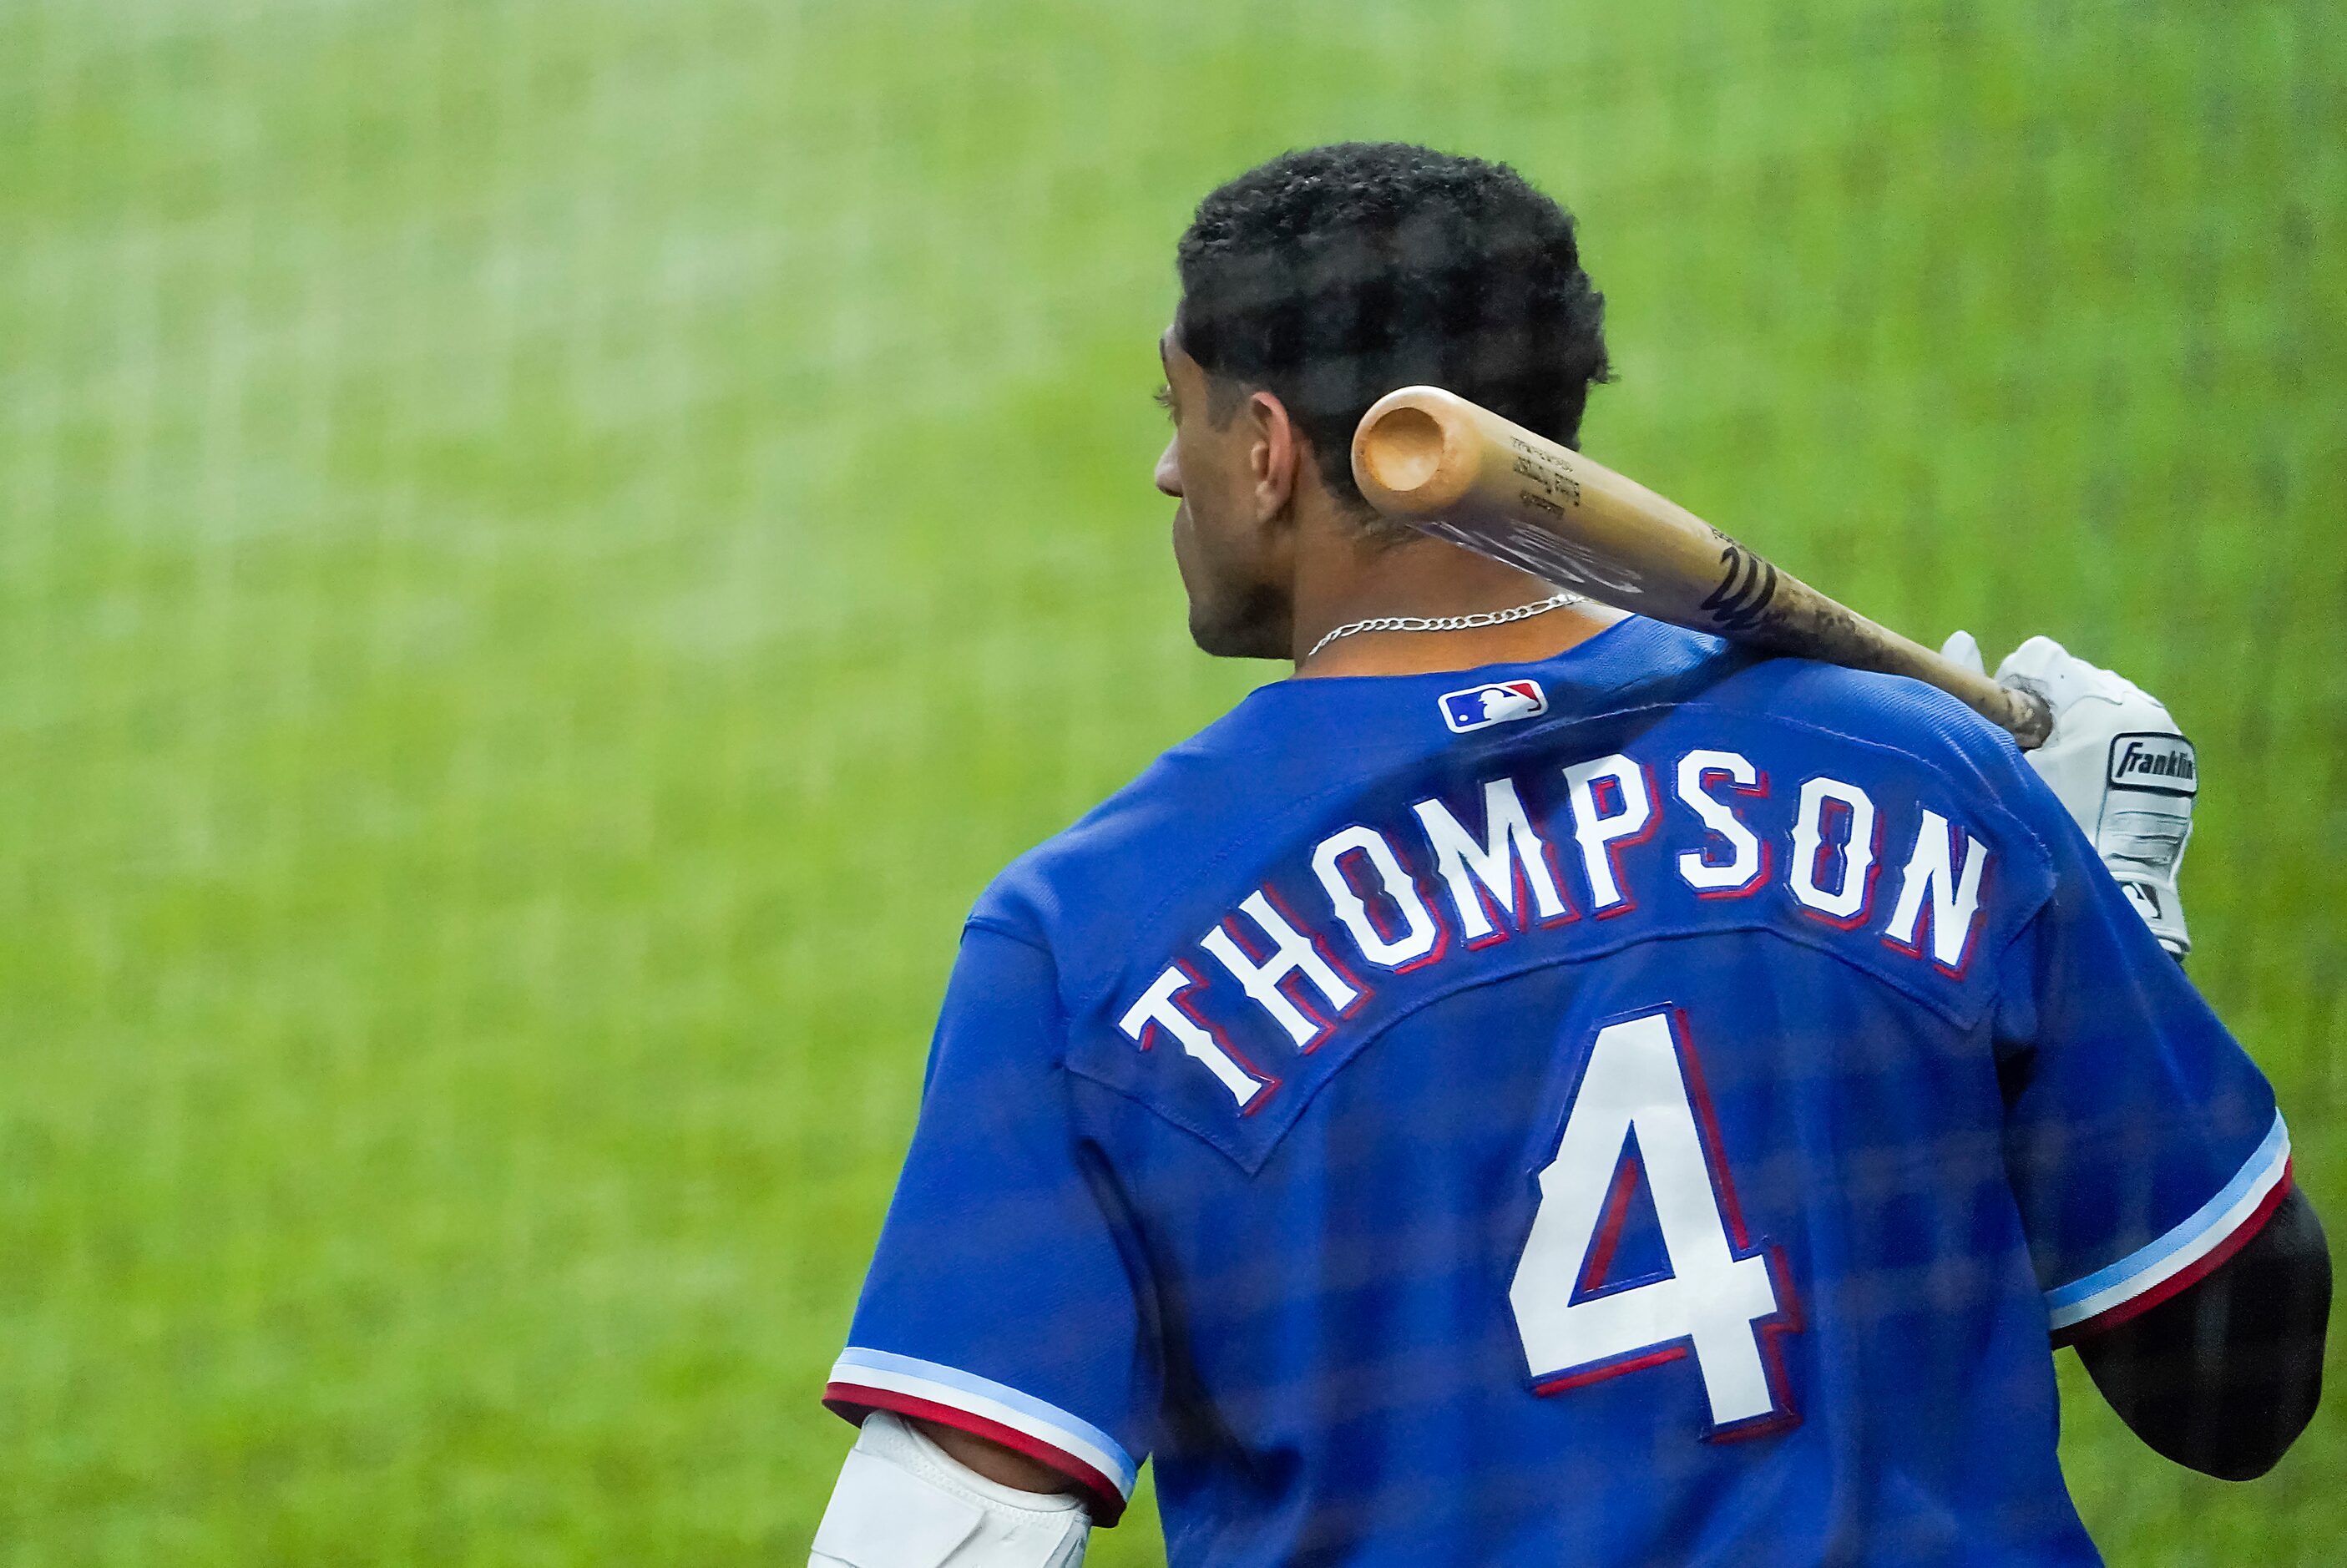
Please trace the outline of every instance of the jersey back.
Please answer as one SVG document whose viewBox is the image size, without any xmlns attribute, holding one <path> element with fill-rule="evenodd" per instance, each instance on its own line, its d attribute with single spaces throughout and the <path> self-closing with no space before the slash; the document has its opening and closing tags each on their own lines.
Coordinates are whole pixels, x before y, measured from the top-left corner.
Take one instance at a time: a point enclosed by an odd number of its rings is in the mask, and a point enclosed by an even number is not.
<svg viewBox="0 0 2347 1568">
<path fill-rule="evenodd" d="M 1273 685 L 997 882 L 973 914 L 938 1032 L 918 1131 L 830 1398 L 841 1409 L 903 1409 L 1009 1440 L 1088 1485 L 1112 1515 L 1150 1453 L 1175 1563 L 2094 1562 L 2058 1473 L 2051 1341 L 2142 1308 L 2244 1240 L 2285 1189 L 2288 1147 L 2265 1082 L 2169 963 L 2001 733 L 1913 683 L 1737 653 L 1711 641 L 1632 620 L 1553 661 L 1463 675 Z"/>
</svg>

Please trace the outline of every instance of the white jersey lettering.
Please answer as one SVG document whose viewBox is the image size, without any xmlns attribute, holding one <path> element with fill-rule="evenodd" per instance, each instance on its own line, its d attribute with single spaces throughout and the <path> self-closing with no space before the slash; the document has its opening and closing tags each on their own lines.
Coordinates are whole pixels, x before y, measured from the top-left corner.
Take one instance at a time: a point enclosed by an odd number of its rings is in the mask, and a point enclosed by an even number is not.
<svg viewBox="0 0 2347 1568">
<path fill-rule="evenodd" d="M 1727 844 L 1729 856 L 1724 863 L 1711 859 L 1707 850 L 1686 850 L 1677 856 L 1677 872 L 1686 884 L 1703 893 L 1748 892 L 1767 874 L 1768 856 L 1765 846 L 1731 808 L 1708 792 L 1713 780 L 1724 780 L 1739 793 L 1758 795 L 1767 789 L 1754 764 L 1738 753 L 1698 748 L 1681 758 L 1676 769 L 1676 796 L 1696 813 L 1710 832 Z"/>
<path fill-rule="evenodd" d="M 1247 1109 L 1277 1081 L 1251 1071 L 1210 1027 L 1186 1010 L 1179 1001 L 1180 993 L 1203 982 L 1178 964 L 1165 969 L 1120 1019 L 1120 1029 L 1145 1051 L 1153 1046 L 1153 1030 L 1163 1028 L 1182 1046 L 1184 1054 L 1204 1065 L 1234 1097 L 1240 1110 Z"/>
<path fill-rule="evenodd" d="M 1854 784 L 1820 775 L 1803 784 L 1794 835 L 1788 885 L 1795 898 L 1804 907 L 1834 924 L 1854 925 L 1862 917 L 1870 895 L 1876 855 L 1876 809 L 1869 794 Z M 1838 855 L 1839 878 L 1830 888 L 1819 885 L 1818 869 L 1833 847 L 1827 842 L 1825 820 L 1829 804 L 1838 805 L 1847 816 L 1847 834 Z"/>
<path fill-rule="evenodd" d="M 1360 992 L 1330 962 L 1315 941 L 1304 935 L 1258 888 L 1239 906 L 1273 943 L 1272 955 L 1259 962 L 1249 956 L 1232 936 L 1229 920 L 1209 931 L 1200 942 L 1300 1049 L 1311 1050 L 1328 1031 L 1332 1024 L 1307 1012 L 1281 988 L 1296 977 L 1308 981 L 1336 1013 L 1347 1012 L 1359 999 Z"/>
<path fill-rule="evenodd" d="M 1986 846 L 1967 833 L 1961 872 L 1952 865 L 1954 832 L 1947 819 L 1925 808 L 1914 847 L 1904 869 L 1901 891 L 1884 936 L 1902 949 L 1921 953 L 1916 928 L 1929 907 L 1932 961 L 1952 972 L 1963 968 L 1977 919 L 1983 879 L 1989 856 Z"/>
<path fill-rule="evenodd" d="M 1613 754 L 1565 767 L 1571 815 L 1591 894 L 1591 910 L 1601 917 L 1635 907 L 1635 899 L 1620 886 L 1614 853 L 1624 845 L 1643 841 L 1655 826 L 1655 807 L 1643 767 L 1624 755 Z M 1613 799 L 1611 807 L 1599 798 L 1601 789 Z"/>
<path fill-rule="evenodd" d="M 1545 843 L 1533 829 L 1512 779 L 1502 777 L 1484 783 L 1484 838 L 1479 843 L 1440 800 L 1422 800 L 1413 807 L 1437 860 L 1437 870 L 1447 884 L 1461 932 L 1471 947 L 1505 935 L 1487 911 L 1483 893 L 1506 921 L 1516 923 L 1524 919 L 1520 889 L 1529 893 L 1534 916 L 1544 921 L 1563 919 L 1570 913 L 1557 886 Z"/>
<path fill-rule="evenodd" d="M 1384 836 L 1368 826 L 1352 826 L 1324 839 L 1313 854 L 1313 867 L 1329 898 L 1335 913 L 1346 926 L 1360 953 L 1370 961 L 1389 968 L 1405 968 L 1439 955 L 1441 929 Z M 1349 855 L 1365 858 L 1375 872 L 1385 899 L 1398 911 L 1404 929 L 1392 938 L 1380 930 L 1369 908 L 1347 876 L 1345 862 Z"/>
</svg>

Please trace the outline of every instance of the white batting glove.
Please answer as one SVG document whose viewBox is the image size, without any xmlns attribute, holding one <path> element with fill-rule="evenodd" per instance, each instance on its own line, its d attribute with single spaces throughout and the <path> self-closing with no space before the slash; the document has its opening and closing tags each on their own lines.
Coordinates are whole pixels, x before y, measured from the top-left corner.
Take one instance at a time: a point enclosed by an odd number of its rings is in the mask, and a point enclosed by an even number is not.
<svg viewBox="0 0 2347 1568">
<path fill-rule="evenodd" d="M 2177 889 L 2177 875 L 2188 836 L 2197 789 L 2197 761 L 2193 748 L 2160 702 L 2124 678 L 2070 655 L 2059 643 L 2041 635 L 2026 641 L 2000 664 L 1994 677 L 2001 685 L 2031 689 L 2046 700 L 2055 718 L 2047 743 L 2024 754 L 2070 812 L 2162 947 L 2180 958 L 2191 945 Z M 1980 650 L 1970 633 L 1959 630 L 1947 640 L 1942 655 L 1977 672 L 1985 672 Z"/>
</svg>

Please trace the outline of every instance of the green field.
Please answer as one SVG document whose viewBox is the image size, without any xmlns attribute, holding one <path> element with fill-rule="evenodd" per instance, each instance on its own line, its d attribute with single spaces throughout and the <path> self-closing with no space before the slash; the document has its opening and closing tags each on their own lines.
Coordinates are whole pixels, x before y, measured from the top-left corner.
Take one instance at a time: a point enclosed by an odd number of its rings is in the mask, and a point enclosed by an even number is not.
<svg viewBox="0 0 2347 1568">
<path fill-rule="evenodd" d="M 2347 22 L 2333 1 L 1606 5 L 702 0 L 21 0 L 0 10 L 0 1563 L 757 1563 L 801 1562 L 847 1434 L 816 1406 L 910 1122 L 928 1030 L 961 914 L 993 872 L 1275 671 L 1212 663 L 1188 648 L 1150 467 L 1163 432 L 1150 401 L 1175 234 L 1212 183 L 1290 144 L 1399 137 L 1511 159 L 1579 210 L 1622 374 L 1594 400 L 1585 444 L 1877 616 L 1932 640 L 1964 623 L 1995 653 L 2042 629 L 2162 693 L 2199 744 L 2209 784 L 2187 879 L 2201 983 L 2278 1080 L 2308 1190 L 2347 1228 Z M 2188 1476 L 2134 1443 L 2070 1365 L 2067 1460 L 2086 1515 L 2116 1563 L 2327 1563 L 2347 1534 L 2347 1418 L 2338 1399 L 2273 1478 L 2240 1488 Z M 1149 1562 L 1154 1530 L 1140 1512 L 1093 1561 Z"/>
</svg>

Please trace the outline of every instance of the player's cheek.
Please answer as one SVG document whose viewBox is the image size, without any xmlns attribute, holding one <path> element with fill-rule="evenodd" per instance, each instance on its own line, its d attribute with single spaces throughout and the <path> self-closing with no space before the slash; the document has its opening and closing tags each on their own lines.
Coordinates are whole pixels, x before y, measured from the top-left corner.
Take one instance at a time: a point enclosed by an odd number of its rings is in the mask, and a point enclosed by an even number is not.
<svg viewBox="0 0 2347 1568">
<path fill-rule="evenodd" d="M 1194 600 L 1202 586 L 1203 573 L 1195 520 L 1188 502 L 1184 501 L 1174 511 L 1171 531 L 1172 546 L 1177 570 L 1186 592 Z"/>
</svg>

